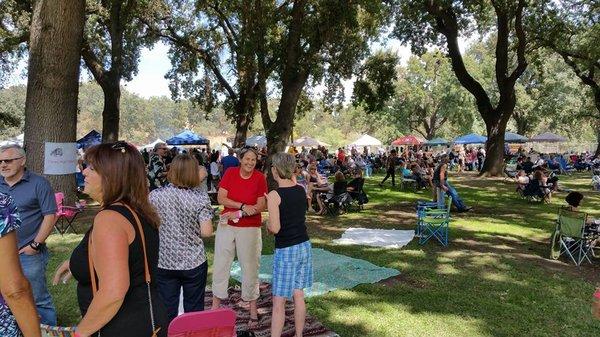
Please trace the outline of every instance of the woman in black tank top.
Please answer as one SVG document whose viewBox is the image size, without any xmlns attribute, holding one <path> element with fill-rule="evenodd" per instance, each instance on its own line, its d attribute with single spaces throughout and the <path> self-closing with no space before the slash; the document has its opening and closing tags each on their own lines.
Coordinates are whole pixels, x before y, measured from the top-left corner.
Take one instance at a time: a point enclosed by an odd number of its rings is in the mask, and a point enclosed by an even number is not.
<svg viewBox="0 0 600 337">
<path fill-rule="evenodd" d="M 93 225 L 85 235 L 82 241 L 74 250 L 70 260 L 64 262 L 58 269 L 54 279 L 55 284 L 61 279 L 65 280 L 70 271 L 78 282 L 77 295 L 80 308 L 83 318 L 77 326 L 76 336 L 110 336 L 149 337 L 156 331 L 158 336 L 166 336 L 167 328 L 166 311 L 158 295 L 156 288 L 156 270 L 158 263 L 158 218 L 148 201 L 148 191 L 143 159 L 135 147 L 123 142 L 103 144 L 88 149 L 85 157 L 89 165 L 83 173 L 85 177 L 85 193 L 104 206 L 96 216 Z"/>
<path fill-rule="evenodd" d="M 272 164 L 271 171 L 279 187 L 268 194 L 267 200 L 269 215 L 268 230 L 275 235 L 275 248 L 273 270 L 273 310 L 271 330 L 271 336 L 277 337 L 281 336 L 285 320 L 285 303 L 287 298 L 293 297 L 295 310 L 304 310 L 301 314 L 294 314 L 296 327 L 304 327 L 305 308 L 303 289 L 312 287 L 312 262 L 311 247 L 306 228 L 305 218 L 306 208 L 306 195 L 303 188 L 292 180 L 295 165 L 295 161 L 292 155 L 284 153 L 277 153 L 272 158 Z"/>
</svg>

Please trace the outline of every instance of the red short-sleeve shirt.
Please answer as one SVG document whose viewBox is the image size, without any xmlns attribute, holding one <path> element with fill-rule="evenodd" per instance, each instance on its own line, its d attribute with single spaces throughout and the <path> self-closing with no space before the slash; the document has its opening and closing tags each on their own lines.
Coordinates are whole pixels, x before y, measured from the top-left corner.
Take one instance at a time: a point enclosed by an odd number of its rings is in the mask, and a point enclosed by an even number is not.
<svg viewBox="0 0 600 337">
<path fill-rule="evenodd" d="M 240 167 L 232 167 L 226 171 L 219 185 L 219 187 L 227 190 L 227 198 L 239 202 L 249 205 L 255 205 L 259 197 L 264 197 L 264 194 L 267 193 L 267 185 L 265 176 L 260 172 L 255 169 L 249 179 L 242 178 L 240 174 Z M 262 223 L 261 213 L 258 214 L 241 218 L 237 223 L 230 221 L 227 223 L 230 225 L 240 227 L 260 227 Z M 229 208 L 225 207 L 222 213 L 233 211 L 237 211 L 237 209 Z"/>
</svg>

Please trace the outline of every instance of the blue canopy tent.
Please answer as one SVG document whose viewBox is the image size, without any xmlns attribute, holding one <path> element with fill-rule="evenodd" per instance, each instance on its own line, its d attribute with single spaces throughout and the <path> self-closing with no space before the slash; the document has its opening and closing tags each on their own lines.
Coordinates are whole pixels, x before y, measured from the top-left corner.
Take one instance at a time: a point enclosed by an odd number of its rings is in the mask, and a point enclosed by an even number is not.
<svg viewBox="0 0 600 337">
<path fill-rule="evenodd" d="M 95 130 L 90 131 L 90 132 L 80 139 L 76 141 L 78 150 L 79 149 L 85 149 L 94 145 L 101 144 L 102 140 L 102 137 L 100 133 Z"/>
<path fill-rule="evenodd" d="M 471 133 L 473 134 L 469 134 L 458 137 L 454 139 L 454 143 L 457 144 L 481 144 L 486 142 L 487 141 L 487 137 L 475 134 Z"/>
<path fill-rule="evenodd" d="M 510 132 L 506 132 L 505 135 L 505 142 L 510 143 L 524 143 L 528 141 L 528 138 L 519 134 Z"/>
<path fill-rule="evenodd" d="M 167 145 L 209 145 L 210 141 L 207 139 L 188 130 L 186 130 L 166 140 Z"/>
<path fill-rule="evenodd" d="M 425 142 L 424 145 L 431 146 L 437 146 L 444 145 L 448 145 L 450 142 L 442 138 L 435 138 Z"/>
</svg>

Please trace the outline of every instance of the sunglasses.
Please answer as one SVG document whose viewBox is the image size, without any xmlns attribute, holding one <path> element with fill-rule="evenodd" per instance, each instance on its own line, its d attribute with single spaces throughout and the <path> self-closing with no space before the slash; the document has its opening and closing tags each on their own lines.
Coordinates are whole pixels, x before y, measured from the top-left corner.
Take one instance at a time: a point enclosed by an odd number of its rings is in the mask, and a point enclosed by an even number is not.
<svg viewBox="0 0 600 337">
<path fill-rule="evenodd" d="M 23 156 L 20 157 L 19 157 L 8 159 L 0 160 L 0 164 L 4 163 L 9 164 L 16 160 L 23 158 Z"/>
</svg>

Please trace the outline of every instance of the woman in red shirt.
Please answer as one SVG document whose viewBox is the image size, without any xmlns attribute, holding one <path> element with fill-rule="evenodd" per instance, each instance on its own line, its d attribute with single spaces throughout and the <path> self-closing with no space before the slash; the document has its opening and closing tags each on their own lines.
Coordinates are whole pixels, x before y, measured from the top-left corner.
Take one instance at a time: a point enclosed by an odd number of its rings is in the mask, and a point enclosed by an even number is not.
<svg viewBox="0 0 600 337">
<path fill-rule="evenodd" d="M 219 308 L 222 299 L 226 299 L 231 265 L 236 254 L 242 270 L 242 300 L 249 302 L 250 314 L 249 328 L 255 328 L 258 324 L 258 320 L 256 300 L 259 296 L 258 270 L 262 248 L 261 227 L 262 222 L 261 213 L 266 207 L 266 201 L 267 183 L 264 175 L 255 169 L 258 155 L 253 148 L 244 148 L 240 153 L 241 166 L 228 169 L 220 182 L 217 198 L 219 203 L 224 206 L 223 217 L 230 220 L 219 225 L 216 234 L 212 285 L 213 297 L 212 309 Z M 243 216 L 238 219 L 239 210 Z"/>
</svg>

